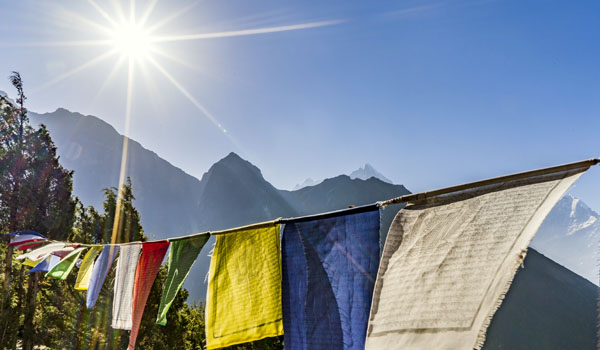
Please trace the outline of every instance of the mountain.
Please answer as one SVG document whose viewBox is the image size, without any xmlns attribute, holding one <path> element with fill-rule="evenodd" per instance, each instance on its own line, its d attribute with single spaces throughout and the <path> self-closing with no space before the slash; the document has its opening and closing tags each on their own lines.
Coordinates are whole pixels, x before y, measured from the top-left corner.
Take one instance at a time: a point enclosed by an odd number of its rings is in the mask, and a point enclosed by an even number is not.
<svg viewBox="0 0 600 350">
<path fill-rule="evenodd" d="M 200 179 L 201 189 L 198 197 L 199 205 L 197 209 L 198 215 L 202 217 L 202 227 L 211 230 L 219 230 L 282 217 L 298 216 L 296 209 L 284 197 L 281 192 L 264 179 L 259 169 L 248 161 L 244 160 L 235 153 L 231 153 L 213 165 Z"/>
<path fill-rule="evenodd" d="M 305 187 L 309 186 L 313 186 L 319 184 L 320 182 L 321 181 L 316 181 L 311 178 L 307 178 L 305 181 L 300 184 L 296 184 L 293 189 L 294 190 L 298 190 Z"/>
<path fill-rule="evenodd" d="M 600 233 L 600 215 L 588 207 L 584 202 L 570 195 L 565 195 L 556 205 L 549 214 L 530 245 L 555 261 L 559 263 L 596 284 L 598 284 L 598 252 Z"/>
<path fill-rule="evenodd" d="M 102 189 L 118 186 L 123 141 L 123 137 L 112 126 L 98 118 L 71 112 L 65 109 L 58 109 L 54 112 L 42 114 L 29 112 L 29 117 L 32 124 L 45 124 L 57 146 L 61 164 L 68 169 L 75 170 L 74 179 L 74 192 L 84 204 L 99 207 L 104 199 Z M 128 143 L 128 161 L 126 175 L 131 177 L 137 207 L 142 215 L 142 224 L 149 237 L 163 238 L 198 231 L 203 227 L 199 214 L 199 201 L 202 187 L 199 180 L 167 162 L 151 151 L 144 148 L 137 142 L 130 139 Z"/>
<path fill-rule="evenodd" d="M 352 172 L 349 176 L 354 179 L 355 178 L 366 180 L 372 177 L 374 177 L 388 183 L 393 184 L 393 181 L 387 178 L 375 169 L 369 164 L 367 163 L 362 167 Z"/>
<path fill-rule="evenodd" d="M 533 249 L 529 249 L 522 268 L 518 272 L 500 308 L 495 314 L 489 327 L 483 350 L 495 350 L 499 349 L 522 350 L 540 349 L 547 350 L 583 349 L 592 350 L 597 349 L 597 309 L 598 287 L 590 282 L 556 263 Z"/>
<path fill-rule="evenodd" d="M 280 190 L 285 199 L 294 206 L 295 210 L 301 215 L 305 215 L 345 208 L 351 205 L 357 206 L 370 204 L 379 201 L 401 196 L 410 193 L 403 185 L 395 185 L 379 180 L 378 178 L 372 177 L 365 180 L 359 179 L 353 179 L 346 175 L 341 175 L 330 179 L 326 179 L 317 185 L 313 186 L 305 187 L 295 191 Z M 402 205 L 391 205 L 382 210 L 381 219 L 381 233 L 383 242 L 387 234 L 387 231 L 395 215 Z"/>
<path fill-rule="evenodd" d="M 410 193 L 403 185 L 394 185 L 382 181 L 373 177 L 365 180 L 359 179 L 353 179 L 346 175 L 341 175 L 330 179 L 326 179 L 317 185 L 302 188 L 298 190 L 292 191 L 280 190 L 287 202 L 291 203 L 301 216 L 317 212 L 329 211 L 335 208 L 344 208 L 351 204 L 357 206 L 364 205 Z"/>
<path fill-rule="evenodd" d="M 393 184 L 393 182 L 384 176 L 370 165 L 367 163 L 362 167 L 350 173 L 349 177 L 352 179 L 358 179 L 367 180 L 373 177 L 389 184 Z M 314 180 L 311 178 L 307 178 L 303 183 L 294 185 L 293 191 L 299 190 L 306 187 L 313 186 L 320 184 L 324 180 Z"/>
</svg>

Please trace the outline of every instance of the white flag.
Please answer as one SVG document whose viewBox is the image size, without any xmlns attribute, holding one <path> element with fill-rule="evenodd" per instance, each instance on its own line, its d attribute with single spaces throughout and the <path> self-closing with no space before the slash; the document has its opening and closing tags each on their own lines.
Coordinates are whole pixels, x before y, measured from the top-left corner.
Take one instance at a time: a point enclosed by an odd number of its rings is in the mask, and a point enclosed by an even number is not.
<svg viewBox="0 0 600 350">
<path fill-rule="evenodd" d="M 529 243 L 546 216 L 566 191 L 587 168 L 580 169 L 503 182 L 430 198 L 410 205 L 399 212 L 395 218 L 387 237 L 375 287 L 365 349 L 396 349 L 411 350 L 434 349 L 479 349 L 484 345 L 486 331 L 495 312 L 500 306 L 518 268 L 522 263 Z"/>
</svg>

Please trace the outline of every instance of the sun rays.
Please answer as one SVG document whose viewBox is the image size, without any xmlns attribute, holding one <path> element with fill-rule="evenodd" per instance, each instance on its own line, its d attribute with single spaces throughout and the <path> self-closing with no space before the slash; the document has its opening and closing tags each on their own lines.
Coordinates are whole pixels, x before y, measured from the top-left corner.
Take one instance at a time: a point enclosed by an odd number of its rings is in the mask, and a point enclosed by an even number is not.
<svg viewBox="0 0 600 350">
<path fill-rule="evenodd" d="M 113 57 L 115 61 L 113 68 L 109 70 L 104 81 L 99 88 L 94 100 L 106 89 L 124 61 L 129 61 L 128 70 L 135 70 L 147 63 L 165 78 L 193 105 L 213 124 L 224 133 L 228 132 L 215 117 L 162 65 L 158 62 L 157 57 L 165 58 L 185 68 L 196 72 L 200 70 L 179 57 L 170 54 L 159 48 L 160 44 L 171 42 L 179 42 L 266 34 L 279 32 L 303 30 L 339 24 L 345 21 L 339 19 L 254 28 L 215 32 L 192 33 L 172 35 L 158 33 L 160 29 L 187 13 L 201 1 L 196 0 L 183 7 L 161 17 L 151 23 L 150 18 L 159 0 L 151 0 L 141 12 L 141 16 L 136 18 L 136 0 L 129 0 L 128 14 L 118 1 L 107 2 L 113 5 L 106 8 L 93 0 L 88 0 L 88 4 L 104 23 L 100 23 L 68 9 L 63 12 L 79 25 L 97 31 L 96 39 L 53 41 L 25 42 L 12 43 L 0 41 L 0 47 L 102 47 L 106 47 L 106 52 L 96 56 L 88 61 L 39 85 L 33 92 L 37 92 L 62 82 Z M 133 94 L 128 92 L 126 105 L 130 105 Z M 128 118 L 126 114 L 124 129 L 128 129 Z M 128 82 L 128 89 L 133 82 Z M 134 73 L 128 72 L 128 77 Z"/>
<path fill-rule="evenodd" d="M 88 4 L 101 21 L 95 21 L 69 9 L 63 9 L 61 13 L 65 17 L 62 26 L 69 25 L 78 31 L 83 28 L 91 31 L 93 37 L 80 40 L 54 40 L 31 42 L 0 42 L 0 47 L 57 48 L 75 48 L 100 50 L 104 47 L 107 51 L 96 55 L 91 59 L 37 86 L 32 92 L 37 92 L 65 81 L 110 59 L 114 59 L 114 64 L 108 69 L 104 81 L 93 98 L 95 102 L 115 79 L 126 61 L 126 101 L 124 117 L 124 127 L 121 162 L 119 176 L 119 189 L 125 181 L 128 158 L 128 145 L 132 115 L 132 108 L 137 75 L 135 71 L 140 70 L 142 77 L 150 87 L 154 85 L 148 67 L 165 79 L 229 140 L 236 149 L 241 149 L 240 144 L 213 114 L 170 72 L 158 61 L 158 57 L 167 59 L 197 74 L 201 69 L 187 62 L 179 56 L 171 54 L 160 48 L 161 44 L 172 42 L 181 43 L 191 41 L 266 34 L 279 32 L 303 30 L 340 24 L 343 20 L 318 21 L 251 28 L 236 29 L 228 31 L 171 34 L 159 32 L 168 24 L 175 21 L 199 4 L 200 0 L 194 1 L 181 8 L 157 18 L 150 19 L 159 0 L 150 0 L 137 19 L 135 0 L 130 0 L 127 7 L 116 1 L 98 3 L 93 0 L 88 0 Z M 121 225 L 120 211 L 121 201 L 118 197 L 112 240 L 114 241 Z"/>
</svg>

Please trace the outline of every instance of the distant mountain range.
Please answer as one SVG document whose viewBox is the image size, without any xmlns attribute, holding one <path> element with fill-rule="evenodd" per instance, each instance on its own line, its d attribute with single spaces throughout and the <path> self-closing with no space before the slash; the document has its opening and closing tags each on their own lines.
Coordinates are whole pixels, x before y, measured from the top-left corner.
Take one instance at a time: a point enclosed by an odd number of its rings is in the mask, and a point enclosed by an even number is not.
<svg viewBox="0 0 600 350">
<path fill-rule="evenodd" d="M 131 139 L 129 146 L 127 175 L 131 177 L 136 198 L 135 204 L 142 216 L 142 225 L 150 238 L 162 238 L 238 226 L 279 217 L 289 217 L 345 208 L 351 205 L 361 205 L 410 193 L 405 187 L 382 180 L 383 176 L 370 166 L 362 167 L 359 171 L 325 180 L 317 184 L 290 191 L 277 189 L 264 179 L 259 169 L 233 152 L 216 163 L 199 179 L 187 174 Z M 533 348 L 556 349 L 592 349 L 596 339 L 595 308 L 598 291 L 596 286 L 531 249 L 523 269 L 519 272 L 503 306 L 492 324 L 485 349 L 528 349 Z M 50 131 L 64 166 L 74 170 L 74 192 L 84 203 L 99 206 L 103 200 L 102 188 L 117 186 L 123 138 L 110 125 L 97 118 L 59 109 L 54 112 L 43 114 L 29 113 L 33 124 L 44 123 Z M 597 214 L 572 197 L 565 197 L 550 214 L 533 244 L 543 253 L 588 278 L 592 277 L 592 268 L 577 269 L 577 265 L 589 265 L 596 247 L 592 241 L 597 238 Z M 205 295 L 204 279 L 210 261 L 207 253 L 210 242 L 194 267 L 185 285 L 193 299 L 203 299 Z M 395 206 L 382 211 L 382 240 L 393 217 L 401 206 Z M 564 347 L 562 341 L 567 341 L 571 346 Z M 549 346 L 535 346 L 548 342 Z"/>
<path fill-rule="evenodd" d="M 379 172 L 368 163 L 362 167 L 350 173 L 349 176 L 352 179 L 358 179 L 367 180 L 373 177 L 389 184 L 393 184 L 394 183 Z M 313 180 L 312 178 L 308 178 L 300 184 L 296 184 L 293 190 L 297 190 L 301 189 L 305 187 L 314 186 L 322 182 L 322 180 L 320 181 Z"/>
<path fill-rule="evenodd" d="M 404 186 L 386 183 L 374 178 L 363 180 L 341 176 L 298 191 L 278 190 L 265 180 L 258 168 L 233 152 L 210 167 L 200 180 L 187 174 L 131 139 L 128 148 L 128 163 L 126 175 L 131 177 L 137 207 L 141 214 L 141 221 L 147 236 L 157 239 L 211 230 L 218 230 L 283 217 L 291 217 L 346 208 L 351 205 L 360 205 L 410 193 Z M 74 179 L 74 193 L 87 205 L 100 206 L 104 197 L 101 189 L 118 185 L 123 138 L 112 126 L 93 116 L 86 116 L 59 108 L 55 112 L 43 114 L 29 113 L 32 124 L 46 124 L 57 146 L 61 162 L 66 168 L 75 170 Z M 189 278 L 186 284 L 192 298 L 205 298 L 204 277 L 208 270 L 210 260 L 204 252 L 190 275 L 198 279 Z M 382 226 L 387 228 L 395 212 L 386 209 Z"/>
</svg>

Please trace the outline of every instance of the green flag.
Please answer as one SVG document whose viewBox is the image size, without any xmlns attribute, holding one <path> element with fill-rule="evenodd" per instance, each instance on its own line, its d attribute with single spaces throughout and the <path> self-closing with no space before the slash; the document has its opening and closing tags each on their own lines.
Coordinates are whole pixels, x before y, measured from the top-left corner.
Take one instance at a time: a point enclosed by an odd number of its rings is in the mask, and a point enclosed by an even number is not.
<svg viewBox="0 0 600 350">
<path fill-rule="evenodd" d="M 175 297 L 182 286 L 191 268 L 202 248 L 209 238 L 209 234 L 208 234 L 171 241 L 171 244 L 168 263 L 168 273 L 162 295 L 157 318 L 157 324 L 165 326 L 167 322 L 166 315 Z"/>
<path fill-rule="evenodd" d="M 85 248 L 79 248 L 74 250 L 70 253 L 57 264 L 50 270 L 46 274 L 46 276 L 49 276 L 63 280 L 65 280 L 75 265 L 80 255 Z"/>
</svg>

